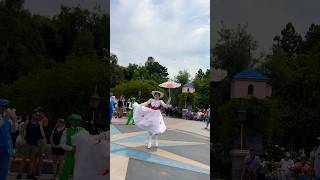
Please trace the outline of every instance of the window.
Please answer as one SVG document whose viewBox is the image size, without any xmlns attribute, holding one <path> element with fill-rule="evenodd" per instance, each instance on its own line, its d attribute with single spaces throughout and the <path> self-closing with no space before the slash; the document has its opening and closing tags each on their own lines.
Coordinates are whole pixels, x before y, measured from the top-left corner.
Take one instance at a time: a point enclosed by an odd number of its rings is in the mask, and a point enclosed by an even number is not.
<svg viewBox="0 0 320 180">
<path fill-rule="evenodd" d="M 254 87 L 251 83 L 248 87 L 248 95 L 253 95 L 254 93 Z"/>
</svg>

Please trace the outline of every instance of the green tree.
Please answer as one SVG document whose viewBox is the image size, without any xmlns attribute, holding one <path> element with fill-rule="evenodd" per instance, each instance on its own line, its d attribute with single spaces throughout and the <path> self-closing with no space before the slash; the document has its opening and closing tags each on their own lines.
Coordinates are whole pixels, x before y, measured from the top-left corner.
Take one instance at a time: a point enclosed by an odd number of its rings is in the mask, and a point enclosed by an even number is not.
<svg viewBox="0 0 320 180">
<path fill-rule="evenodd" d="M 17 12 L 22 10 L 23 9 L 24 1 L 25 0 L 5 0 L 4 3 L 5 1 L 5 5 L 8 10 L 13 12 Z"/>
<path fill-rule="evenodd" d="M 254 52 L 258 48 L 257 42 L 251 34 L 247 32 L 248 25 L 238 25 L 236 29 L 229 28 L 222 23 L 222 28 L 218 32 L 218 39 L 217 44 L 211 49 L 212 57 L 211 55 L 210 65 L 211 69 L 214 68 L 220 68 L 225 70 L 229 73 L 226 78 L 219 82 L 210 82 L 210 103 L 212 111 L 212 115 L 213 119 L 218 119 L 222 116 L 220 111 L 217 109 L 222 106 L 230 100 L 230 86 L 233 76 L 241 71 L 250 67 L 254 67 L 256 62 L 257 62 L 257 58 L 253 56 Z M 222 129 L 219 124 L 213 124 L 213 129 L 214 137 L 220 139 L 219 134 Z M 205 75 L 209 77 L 210 73 L 208 71 Z"/>
<path fill-rule="evenodd" d="M 116 54 L 111 53 L 110 58 L 110 64 L 113 65 L 117 65 L 118 61 L 118 58 Z"/>
<path fill-rule="evenodd" d="M 320 57 L 318 52 L 319 38 L 318 27 L 315 25 L 311 25 L 305 36 L 306 38 L 301 44 L 297 43 L 294 43 L 297 51 L 288 51 L 293 52 L 291 56 L 286 54 L 284 55 L 275 51 L 268 59 L 263 68 L 269 75 L 273 90 L 273 98 L 279 102 L 279 119 L 278 121 L 280 125 L 278 137 L 275 141 L 287 146 L 293 145 L 298 149 L 297 144 L 306 148 L 313 146 L 315 142 L 315 137 L 319 128 L 316 119 L 319 119 L 319 111 L 316 104 L 320 97 L 317 89 L 320 87 L 320 75 L 318 70 L 320 67 Z M 286 36 L 293 38 L 288 40 L 288 42 L 297 42 L 298 37 L 297 33 L 290 33 L 297 36 Z"/>
<path fill-rule="evenodd" d="M 45 67 L 45 62 L 44 58 L 46 54 L 45 45 L 38 31 L 34 31 L 35 27 L 31 16 L 29 12 L 25 11 L 22 7 L 23 1 L 13 0 L 15 1 L 10 1 L 0 2 L 0 71 L 0 83 L 12 83 L 20 77 L 27 74 L 32 71 Z"/>
<path fill-rule="evenodd" d="M 219 137 L 220 141 L 226 150 L 230 150 L 234 148 L 239 148 L 239 144 L 240 140 L 239 138 L 240 132 L 240 125 L 237 112 L 239 110 L 247 110 L 247 116 L 245 124 L 245 130 L 244 139 L 246 143 L 252 137 L 258 137 L 262 139 L 262 144 L 266 147 L 271 146 L 272 142 L 275 132 L 277 126 L 277 122 L 275 118 L 278 116 L 277 110 L 277 106 L 275 102 L 269 99 L 261 100 L 255 98 L 245 99 L 240 98 L 238 99 L 233 99 L 228 102 L 219 108 L 219 112 L 221 115 L 221 124 L 219 133 Z M 245 142 L 245 147 L 247 148 Z"/>
<path fill-rule="evenodd" d="M 292 23 L 289 22 L 286 26 L 281 32 L 281 36 L 278 35 L 274 37 L 273 55 L 274 54 L 281 52 L 283 52 L 289 57 L 291 57 L 295 55 L 300 52 L 301 49 L 302 39 L 301 35 L 295 31 L 295 29 Z"/>
<path fill-rule="evenodd" d="M 254 59 L 252 55 L 257 48 L 257 43 L 252 36 L 252 35 L 247 32 L 247 25 L 243 26 L 239 25 L 236 30 L 229 28 L 222 24 L 222 28 L 218 32 L 218 40 L 213 50 L 213 67 L 217 68 L 221 68 L 227 70 L 229 75 L 232 76 L 241 71 L 249 67 L 250 65 L 253 66 Z"/>
<path fill-rule="evenodd" d="M 82 30 L 74 41 L 71 50 L 71 56 L 76 56 L 84 58 L 92 59 L 96 59 L 97 57 L 97 53 L 94 47 L 94 38 L 91 32 L 84 30 Z"/>
<path fill-rule="evenodd" d="M 320 99 L 320 95 L 318 89 L 320 86 L 320 75 L 318 70 L 320 67 L 320 58 L 319 54 L 306 54 L 291 58 L 284 59 L 286 58 L 274 56 L 267 66 L 267 68 L 270 72 L 271 81 L 273 88 L 273 96 L 279 100 L 281 104 L 281 126 L 285 133 L 279 138 L 283 144 L 289 145 L 289 143 L 294 143 L 303 145 L 306 147 L 312 146 L 312 141 L 316 135 L 319 128 L 320 128 L 316 120 L 319 119 L 319 110 L 317 107 L 317 103 Z"/>
<path fill-rule="evenodd" d="M 138 72 L 139 70 L 139 72 L 141 76 L 141 78 L 146 80 L 150 79 L 150 74 L 146 67 L 144 66 L 140 66 Z"/>
<path fill-rule="evenodd" d="M 45 110 L 49 117 L 51 124 L 53 120 L 59 117 L 64 117 L 69 114 L 74 113 L 78 113 L 84 115 L 85 119 L 90 119 L 90 114 L 89 99 L 96 84 L 98 87 L 98 91 L 100 95 L 104 95 L 106 91 L 105 84 L 107 84 L 108 70 L 105 64 L 96 60 L 97 61 L 92 61 L 75 59 L 71 59 L 64 63 L 57 63 L 50 69 L 43 69 L 20 78 L 12 84 L 8 85 L 4 85 L 0 87 L 0 96 L 8 98 L 12 102 L 12 106 L 18 110 L 18 113 L 25 111 L 31 112 L 34 107 L 41 105 Z"/>
<path fill-rule="evenodd" d="M 152 73 L 150 79 L 153 80 L 158 83 L 162 83 L 162 80 L 161 79 L 157 73 L 153 73 L 153 75 Z"/>
<path fill-rule="evenodd" d="M 197 107 L 198 99 L 197 93 L 182 93 L 178 95 L 179 104 L 178 105 L 179 109 L 180 109 L 188 108 L 184 106 L 188 103 L 188 102 L 192 104 L 193 110 L 193 111 L 197 110 L 195 108 Z"/>
<path fill-rule="evenodd" d="M 149 74 L 157 73 L 160 78 L 163 79 L 167 79 L 168 75 L 167 70 L 167 68 L 163 66 L 156 61 L 155 60 L 153 57 L 148 57 L 148 59 L 145 64 L 146 69 L 148 70 Z"/>
<path fill-rule="evenodd" d="M 197 79 L 193 80 L 193 85 L 196 91 L 197 95 L 197 101 L 198 99 L 196 106 L 200 108 L 208 108 L 209 104 L 209 98 L 210 92 L 209 83 L 209 79 L 207 78 L 203 78 L 201 79 Z"/>
<path fill-rule="evenodd" d="M 117 98 L 118 97 L 121 95 L 123 95 L 128 98 L 134 97 L 139 98 L 139 91 L 141 91 L 141 100 L 144 101 L 145 101 L 151 98 L 152 97 L 151 92 L 151 91 L 156 90 L 163 91 L 158 85 L 158 83 L 154 81 L 150 80 L 134 80 L 118 84 L 117 86 L 113 88 L 113 92 Z"/>
<path fill-rule="evenodd" d="M 308 31 L 305 36 L 305 41 L 303 41 L 302 50 L 303 48 L 303 53 L 316 53 L 320 52 L 320 25 L 311 24 Z"/>
<path fill-rule="evenodd" d="M 126 71 L 126 78 L 128 81 L 132 79 L 133 78 L 135 78 L 137 80 L 138 77 L 137 76 L 133 77 L 137 71 L 138 75 L 139 73 L 139 79 L 141 79 L 139 71 L 138 72 L 139 66 L 137 64 L 133 64 L 129 63 L 128 67 L 126 69 L 127 73 Z"/>
<path fill-rule="evenodd" d="M 188 71 L 186 70 L 181 70 L 179 71 L 177 76 L 175 76 L 175 81 L 179 83 L 181 83 L 181 85 L 183 85 L 189 82 L 190 82 L 190 75 Z"/>
<path fill-rule="evenodd" d="M 204 78 L 205 77 L 205 73 L 201 70 L 203 69 L 199 69 L 195 76 L 195 80 L 200 80 Z"/>
<path fill-rule="evenodd" d="M 133 73 L 131 80 L 141 80 L 141 77 L 139 71 L 135 70 L 137 71 L 134 71 L 134 75 Z"/>
</svg>

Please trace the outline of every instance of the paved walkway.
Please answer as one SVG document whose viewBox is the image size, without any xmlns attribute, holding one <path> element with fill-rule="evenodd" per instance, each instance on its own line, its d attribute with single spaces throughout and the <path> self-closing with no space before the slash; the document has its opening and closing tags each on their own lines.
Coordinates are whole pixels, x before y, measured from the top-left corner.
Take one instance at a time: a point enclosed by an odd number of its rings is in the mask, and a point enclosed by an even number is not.
<svg viewBox="0 0 320 180">
<path fill-rule="evenodd" d="M 205 127 L 205 123 L 201 122 L 164 117 L 165 122 L 168 130 L 163 134 L 159 136 L 159 147 L 148 149 L 146 147 L 147 132 L 142 130 L 135 126 L 129 125 L 125 125 L 126 119 L 113 119 L 111 127 L 111 170 L 110 175 L 112 180 L 155 180 L 159 179 L 170 180 L 192 180 L 194 179 L 205 180 L 209 179 L 210 165 L 210 152 L 209 148 L 210 140 L 210 131 L 202 129 Z"/>
<path fill-rule="evenodd" d="M 204 122 L 190 120 L 186 120 L 182 119 L 165 117 L 165 122 L 168 129 L 177 130 L 191 133 L 195 135 L 200 135 L 205 137 L 210 138 L 210 132 L 209 130 L 205 130 L 204 128 L 206 125 L 206 123 Z"/>
</svg>

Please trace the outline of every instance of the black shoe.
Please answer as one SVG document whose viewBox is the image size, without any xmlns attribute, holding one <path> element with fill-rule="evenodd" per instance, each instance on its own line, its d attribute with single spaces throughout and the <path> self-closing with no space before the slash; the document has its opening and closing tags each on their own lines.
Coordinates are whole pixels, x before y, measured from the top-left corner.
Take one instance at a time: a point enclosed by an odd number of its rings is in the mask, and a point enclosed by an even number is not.
<svg viewBox="0 0 320 180">
<path fill-rule="evenodd" d="M 22 174 L 18 174 L 16 178 L 17 179 L 22 179 Z"/>
</svg>

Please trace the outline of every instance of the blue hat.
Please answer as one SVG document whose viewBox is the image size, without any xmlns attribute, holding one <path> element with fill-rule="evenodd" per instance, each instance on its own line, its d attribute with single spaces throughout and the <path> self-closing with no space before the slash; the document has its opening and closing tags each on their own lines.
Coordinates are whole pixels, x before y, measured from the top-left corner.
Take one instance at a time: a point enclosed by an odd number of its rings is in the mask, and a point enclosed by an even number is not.
<svg viewBox="0 0 320 180">
<path fill-rule="evenodd" d="M 8 108 L 9 106 L 9 101 L 5 99 L 0 99 L 0 108 Z"/>
</svg>

